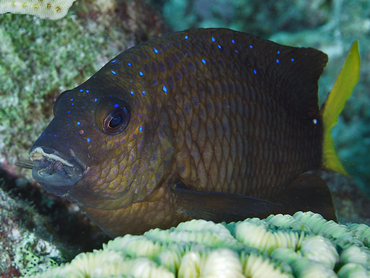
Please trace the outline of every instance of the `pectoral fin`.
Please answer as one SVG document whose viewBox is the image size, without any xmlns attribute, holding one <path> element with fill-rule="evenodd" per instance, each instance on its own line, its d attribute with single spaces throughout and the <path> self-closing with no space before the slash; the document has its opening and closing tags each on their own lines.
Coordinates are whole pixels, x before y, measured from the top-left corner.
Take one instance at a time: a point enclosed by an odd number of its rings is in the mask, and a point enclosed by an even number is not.
<svg viewBox="0 0 370 278">
<path fill-rule="evenodd" d="M 274 203 L 264 200 L 250 197 L 242 195 L 218 192 L 198 191 L 190 190 L 181 184 L 177 184 L 173 189 L 173 193 L 177 198 L 178 212 L 193 217 L 218 222 L 230 222 L 243 220 L 252 217 L 258 217 L 263 218 L 282 209 L 282 204 Z"/>
</svg>

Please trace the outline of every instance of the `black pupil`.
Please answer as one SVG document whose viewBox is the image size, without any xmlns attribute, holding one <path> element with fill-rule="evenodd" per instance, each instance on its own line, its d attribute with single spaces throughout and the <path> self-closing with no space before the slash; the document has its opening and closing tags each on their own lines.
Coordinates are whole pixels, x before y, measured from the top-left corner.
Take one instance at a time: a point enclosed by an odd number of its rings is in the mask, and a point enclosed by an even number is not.
<svg viewBox="0 0 370 278">
<path fill-rule="evenodd" d="M 109 125 L 111 128 L 115 128 L 122 124 L 123 120 L 123 118 L 121 114 L 118 114 L 116 115 L 110 120 Z"/>
</svg>

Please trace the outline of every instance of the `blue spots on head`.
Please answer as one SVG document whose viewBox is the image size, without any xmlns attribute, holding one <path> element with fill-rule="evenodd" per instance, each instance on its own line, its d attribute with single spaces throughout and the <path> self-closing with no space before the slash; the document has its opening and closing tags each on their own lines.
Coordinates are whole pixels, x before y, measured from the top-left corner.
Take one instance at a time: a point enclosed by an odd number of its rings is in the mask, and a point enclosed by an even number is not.
<svg viewBox="0 0 370 278">
<path fill-rule="evenodd" d="M 167 92 L 167 87 L 165 86 L 163 86 L 162 89 L 166 94 Z"/>
<path fill-rule="evenodd" d="M 248 46 L 252 49 L 253 49 L 253 46 L 252 45 Z"/>
<path fill-rule="evenodd" d="M 141 71 L 139 71 L 139 75 L 142 76 L 145 74 Z"/>
<path fill-rule="evenodd" d="M 130 92 L 131 95 L 134 95 L 134 91 L 132 89 Z"/>
<path fill-rule="evenodd" d="M 213 37 L 211 38 L 212 42 L 215 42 L 215 38 Z"/>
<path fill-rule="evenodd" d="M 99 100 L 96 98 L 95 97 L 94 102 L 97 102 Z"/>
<path fill-rule="evenodd" d="M 206 64 L 206 60 L 204 59 L 201 60 L 203 64 Z"/>
<path fill-rule="evenodd" d="M 253 70 L 254 74 L 257 74 L 257 71 L 255 69 Z"/>
<path fill-rule="evenodd" d="M 232 38 L 231 42 L 234 44 L 235 42 Z"/>
<path fill-rule="evenodd" d="M 238 53 L 238 50 L 235 50 L 235 53 Z"/>
<path fill-rule="evenodd" d="M 57 134 L 54 134 L 54 137 L 57 137 Z"/>
<path fill-rule="evenodd" d="M 81 89 L 80 88 L 80 92 L 83 92 L 85 90 Z"/>
<path fill-rule="evenodd" d="M 128 61 L 128 66 L 132 67 L 131 66 L 133 65 L 129 62 Z"/>
<path fill-rule="evenodd" d="M 155 48 L 153 48 L 153 51 L 157 54 L 160 52 Z"/>
<path fill-rule="evenodd" d="M 279 63 L 279 59 L 276 59 L 276 63 Z"/>
<path fill-rule="evenodd" d="M 143 127 L 141 125 L 139 128 L 140 133 L 143 129 Z"/>
<path fill-rule="evenodd" d="M 75 99 L 71 98 L 70 101 L 73 101 Z"/>
<path fill-rule="evenodd" d="M 73 105 L 74 105 L 74 103 L 70 104 Z"/>
<path fill-rule="evenodd" d="M 221 49 L 221 45 L 218 45 L 218 48 Z"/>
<path fill-rule="evenodd" d="M 77 125 L 80 126 L 81 124 L 81 122 L 79 121 L 77 121 Z"/>
<path fill-rule="evenodd" d="M 117 73 L 113 70 L 111 70 L 111 72 L 113 75 L 117 75 Z"/>
<path fill-rule="evenodd" d="M 118 61 L 116 60 L 112 60 L 111 63 L 116 63 Z"/>
<path fill-rule="evenodd" d="M 114 108 L 118 108 L 119 106 L 119 104 L 114 104 Z"/>
<path fill-rule="evenodd" d="M 145 95 L 147 93 L 144 91 L 142 91 L 142 94 Z"/>
<path fill-rule="evenodd" d="M 68 111 L 68 115 L 70 112 L 72 111 Z"/>
<path fill-rule="evenodd" d="M 187 40 L 188 38 L 187 34 L 186 36 L 183 38 Z"/>
<path fill-rule="evenodd" d="M 87 142 L 90 143 L 91 141 L 91 139 L 89 138 L 87 138 Z"/>
<path fill-rule="evenodd" d="M 291 58 L 291 61 L 294 62 L 294 58 Z"/>
<path fill-rule="evenodd" d="M 86 89 L 86 93 L 89 93 L 91 91 L 87 90 Z"/>
<path fill-rule="evenodd" d="M 278 56 L 280 53 L 280 51 L 277 51 Z"/>
</svg>

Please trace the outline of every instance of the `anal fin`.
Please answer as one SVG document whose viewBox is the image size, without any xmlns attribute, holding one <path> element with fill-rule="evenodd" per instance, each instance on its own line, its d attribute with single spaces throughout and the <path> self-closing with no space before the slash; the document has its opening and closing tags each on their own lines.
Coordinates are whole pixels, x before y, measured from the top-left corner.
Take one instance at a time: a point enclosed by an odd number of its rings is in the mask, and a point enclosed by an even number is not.
<svg viewBox="0 0 370 278">
<path fill-rule="evenodd" d="M 318 213 L 328 220 L 337 220 L 331 194 L 326 182 L 316 174 L 309 173 L 302 174 L 296 179 L 280 194 L 279 199 L 282 203 L 284 208 L 283 213 L 293 214 L 298 211 L 310 211 Z"/>
</svg>

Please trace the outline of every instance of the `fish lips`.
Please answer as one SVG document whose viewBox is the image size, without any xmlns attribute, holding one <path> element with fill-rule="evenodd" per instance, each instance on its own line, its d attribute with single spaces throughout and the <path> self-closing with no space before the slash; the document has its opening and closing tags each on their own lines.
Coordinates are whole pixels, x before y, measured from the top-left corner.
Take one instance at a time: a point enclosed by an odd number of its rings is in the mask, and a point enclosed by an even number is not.
<svg viewBox="0 0 370 278">
<path fill-rule="evenodd" d="M 44 188 L 48 191 L 58 196 L 64 197 L 71 189 L 82 177 L 87 168 L 84 164 L 75 157 L 73 152 L 71 149 L 71 158 L 67 159 L 55 150 L 47 147 L 33 147 L 30 152 L 29 156 L 34 165 L 32 172 L 33 178 Z"/>
</svg>

